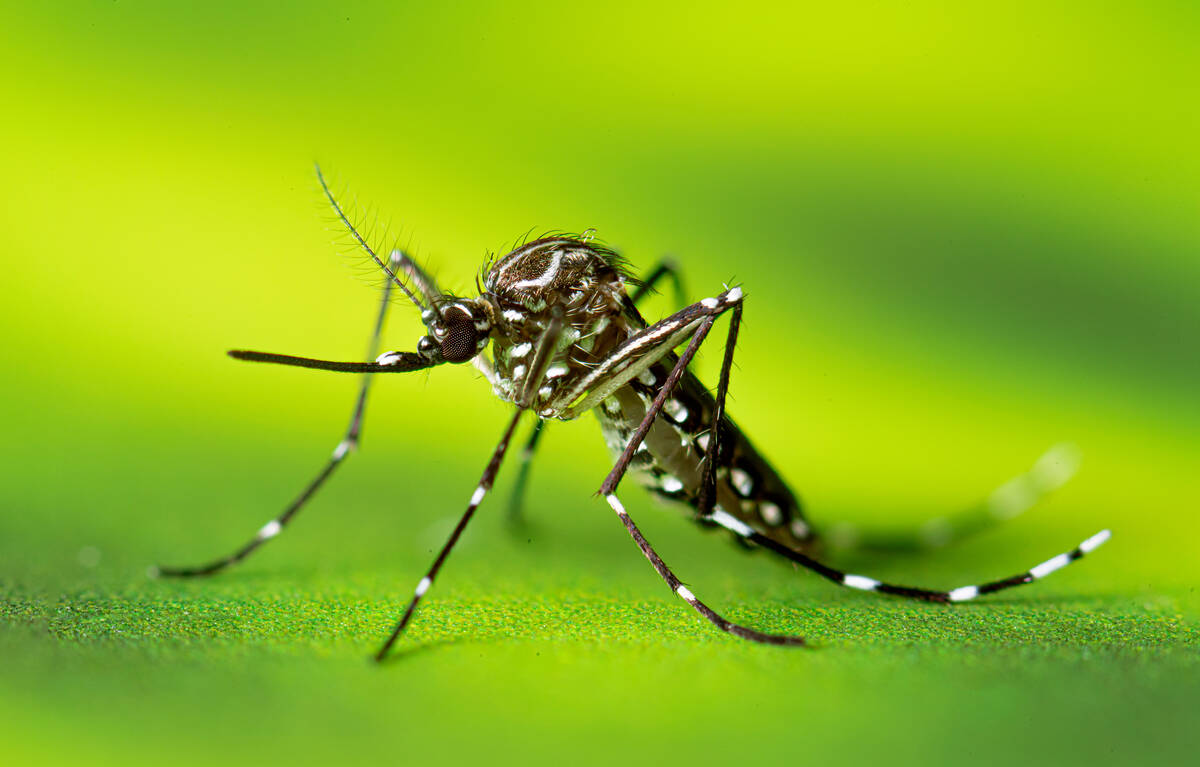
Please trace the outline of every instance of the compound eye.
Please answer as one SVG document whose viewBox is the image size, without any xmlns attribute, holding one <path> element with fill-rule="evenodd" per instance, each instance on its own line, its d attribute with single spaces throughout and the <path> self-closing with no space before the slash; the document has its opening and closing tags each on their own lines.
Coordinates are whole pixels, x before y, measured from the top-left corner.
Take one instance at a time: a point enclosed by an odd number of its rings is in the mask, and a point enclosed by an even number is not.
<svg viewBox="0 0 1200 767">
<path fill-rule="evenodd" d="M 440 348 L 442 356 L 446 361 L 453 363 L 460 363 L 468 361 L 476 355 L 478 342 L 478 332 L 474 326 L 474 320 L 468 315 L 460 315 L 461 319 L 448 323 L 446 333 L 440 342 Z"/>
</svg>

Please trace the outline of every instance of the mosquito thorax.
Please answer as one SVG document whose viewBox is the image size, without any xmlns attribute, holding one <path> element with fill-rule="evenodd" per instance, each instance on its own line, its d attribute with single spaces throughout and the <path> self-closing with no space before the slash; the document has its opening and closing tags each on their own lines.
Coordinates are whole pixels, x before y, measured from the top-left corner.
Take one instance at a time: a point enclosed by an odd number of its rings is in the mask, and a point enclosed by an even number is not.
<svg viewBox="0 0 1200 767">
<path fill-rule="evenodd" d="M 621 257 L 598 243 L 562 236 L 539 239 L 521 246 L 490 264 L 483 277 L 484 293 L 479 300 L 486 303 L 492 323 L 494 391 L 501 398 L 513 402 L 531 371 L 539 338 L 557 316 L 564 327 L 532 406 L 542 417 L 556 417 L 569 403 L 561 399 L 598 362 L 604 351 L 628 337 L 625 329 L 617 321 L 626 300 L 626 278 Z"/>
</svg>

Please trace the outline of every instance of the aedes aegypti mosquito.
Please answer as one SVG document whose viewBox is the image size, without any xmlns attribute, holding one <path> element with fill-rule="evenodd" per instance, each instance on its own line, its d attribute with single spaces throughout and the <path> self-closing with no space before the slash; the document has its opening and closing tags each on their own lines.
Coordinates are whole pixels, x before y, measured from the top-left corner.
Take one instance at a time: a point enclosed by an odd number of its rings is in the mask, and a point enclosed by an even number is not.
<svg viewBox="0 0 1200 767">
<path fill-rule="evenodd" d="M 155 568 L 159 576 L 208 576 L 240 561 L 282 530 L 357 445 L 372 373 L 399 373 L 470 361 L 488 379 L 496 395 L 516 407 L 462 515 L 375 658 L 381 661 L 400 637 L 479 505 L 492 487 L 519 420 L 529 410 L 538 417 L 524 452 L 518 487 L 522 489 L 528 463 L 547 419 L 570 420 L 594 411 L 616 461 L 599 490 L 655 570 L 677 595 L 721 630 L 751 641 L 777 645 L 804 645 L 803 637 L 764 632 L 728 621 L 693 594 L 659 556 L 630 517 L 616 492 L 629 468 L 655 494 L 690 507 L 698 523 L 727 529 L 742 543 L 767 549 L 842 586 L 932 602 L 960 602 L 1038 580 L 1094 550 L 1111 536 L 1105 529 L 1068 551 L 1012 577 L 943 591 L 895 585 L 833 569 L 812 556 L 818 539 L 788 485 L 723 411 L 745 298 L 741 287 L 729 287 L 652 324 L 645 321 L 635 305 L 663 277 L 671 277 L 682 293 L 678 273 L 666 262 L 641 281 L 633 279 L 623 258 L 587 236 L 547 236 L 522 245 L 485 266 L 479 296 L 470 299 L 442 292 L 432 277 L 399 249 L 382 261 L 344 212 L 317 168 L 317 180 L 341 222 L 388 279 L 375 324 L 367 362 L 338 362 L 252 351 L 229 351 L 235 359 L 364 374 L 348 429 L 321 472 L 279 516 L 265 524 L 249 542 L 227 557 L 193 568 Z M 429 333 L 418 340 L 416 352 L 390 351 L 376 356 L 393 286 L 416 306 Z M 715 398 L 687 368 L 719 316 L 730 316 Z M 1043 479 L 1024 483 L 1022 506 L 1033 502 L 1030 493 L 1051 488 L 1056 482 Z M 997 518 L 1021 511 L 1009 504 L 992 510 Z"/>
</svg>

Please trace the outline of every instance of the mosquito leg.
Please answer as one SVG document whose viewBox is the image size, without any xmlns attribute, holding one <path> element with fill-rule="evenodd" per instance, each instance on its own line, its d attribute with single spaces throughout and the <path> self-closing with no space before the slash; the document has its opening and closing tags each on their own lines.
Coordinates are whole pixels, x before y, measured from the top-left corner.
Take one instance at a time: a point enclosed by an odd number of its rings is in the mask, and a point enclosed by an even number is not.
<svg viewBox="0 0 1200 767">
<path fill-rule="evenodd" d="M 524 379 L 517 404 L 520 409 L 527 409 L 531 404 L 550 364 L 563 328 L 563 313 L 560 307 L 555 307 L 549 325 L 540 338 L 527 369 L 523 371 Z M 522 461 L 510 505 L 510 520 L 516 521 L 519 516 L 519 510 L 531 460 L 545 422 L 539 417 L 522 454 Z M 526 366 L 518 366 L 519 371 Z"/>
<path fill-rule="evenodd" d="M 516 426 L 524 411 L 518 408 L 511 419 L 500 441 L 497 445 L 470 500 L 466 510 L 424 577 L 419 582 L 405 611 L 388 638 L 375 656 L 375 661 L 382 661 L 405 629 L 422 597 L 429 589 L 448 556 L 487 493 L 491 489 Z"/>
<path fill-rule="evenodd" d="M 531 466 L 539 442 L 547 422 L 539 419 L 529 437 L 520 456 L 521 461 L 509 504 L 509 520 L 514 523 L 522 521 L 524 501 L 524 495 L 527 489 Z M 631 300 L 635 305 L 648 295 L 663 278 L 669 278 L 673 285 L 677 304 L 680 308 L 688 303 L 683 281 L 677 264 L 671 258 L 665 258 L 648 272 L 631 296 Z M 414 282 L 428 302 L 431 296 L 423 286 L 431 283 L 430 278 L 414 263 L 404 255 L 405 260 L 400 267 Z"/>
<path fill-rule="evenodd" d="M 646 409 L 643 419 L 631 436 L 628 443 L 598 492 L 605 495 L 613 494 L 627 470 L 637 449 L 644 440 L 655 420 L 662 413 L 665 401 L 669 398 L 700 346 L 706 338 L 718 316 L 730 309 L 739 309 L 744 299 L 740 288 L 729 289 L 721 298 L 708 298 L 683 310 L 667 320 L 684 327 L 691 327 L 690 322 L 675 320 L 678 315 L 689 315 L 696 310 L 705 312 L 693 320 L 689 317 L 690 321 L 695 323 L 689 344 L 677 361 L 654 399 Z M 663 323 L 659 323 L 643 332 L 654 332 L 671 337 L 666 331 L 655 331 Z M 599 398 L 594 393 L 584 402 Z"/>
<path fill-rule="evenodd" d="M 422 597 L 431 585 L 440 569 L 480 504 L 493 484 L 518 422 L 530 404 L 551 363 L 553 354 L 563 329 L 563 311 L 559 307 L 552 311 L 548 327 L 542 332 L 529 365 L 515 412 L 494 452 L 464 513 L 424 578 L 418 583 L 411 601 L 387 640 L 375 656 L 376 661 L 382 661 L 406 627 Z"/>
<path fill-rule="evenodd" d="M 721 630 L 754 642 L 779 645 L 804 645 L 804 639 L 798 636 L 763 633 L 751 628 L 732 623 L 718 614 L 701 601 L 683 584 L 658 555 L 633 522 L 615 494 L 617 486 L 626 472 L 634 454 L 662 410 L 663 406 L 711 329 L 718 312 L 714 312 L 703 319 L 694 332 L 690 342 L 670 373 L 658 394 L 646 410 L 645 416 L 601 487 L 600 492 L 619 517 L 632 537 L 654 568 L 674 592 Z M 739 292 L 725 307 L 740 308 L 741 297 Z M 719 302 L 711 307 L 715 310 Z"/>
<path fill-rule="evenodd" d="M 724 414 L 725 404 L 733 361 L 733 356 L 742 317 L 743 306 L 740 302 L 733 308 L 725 346 L 724 354 L 710 429 L 710 441 L 705 453 L 702 466 L 700 490 L 697 502 L 697 513 L 702 517 L 708 517 L 714 506 L 716 495 L 716 468 L 721 462 L 721 451 L 724 428 Z"/>
<path fill-rule="evenodd" d="M 524 380 L 518 402 L 518 408 L 527 409 L 532 402 L 538 387 L 544 378 L 563 328 L 563 314 L 561 309 L 556 307 L 552 314 L 550 324 L 543 333 L 527 369 L 523 370 Z M 539 417 L 522 453 L 520 468 L 509 506 L 509 522 L 519 522 L 521 505 L 531 462 L 545 422 Z M 526 366 L 519 366 L 519 371 Z"/>
<path fill-rule="evenodd" d="M 342 438 L 321 470 L 279 516 L 274 518 L 261 527 L 255 536 L 241 547 L 229 555 L 195 567 L 152 567 L 150 571 L 153 576 L 176 577 L 191 577 L 212 575 L 243 560 L 265 543 L 278 535 L 336 470 L 349 453 L 357 448 L 360 442 L 366 405 L 372 377 L 369 372 L 363 375 L 348 426 Z M 392 292 L 392 282 L 385 286 L 368 348 L 367 359 L 374 360 L 379 352 L 379 346 Z M 392 256 L 393 268 L 399 264 L 396 251 Z"/>
<path fill-rule="evenodd" d="M 968 585 L 944 591 L 888 584 L 866 576 L 844 573 L 762 535 L 742 521 L 718 508 L 708 518 L 750 542 L 771 550 L 837 584 L 855 589 L 878 592 L 917 600 L 937 602 L 956 602 L 967 601 L 983 595 L 1030 583 L 1066 566 L 1096 549 L 1111 537 L 1110 530 L 1103 530 L 1093 535 L 1068 552 L 1056 556 L 1019 574 L 980 585 Z"/>
<path fill-rule="evenodd" d="M 530 407 L 552 361 L 564 324 L 564 311 L 559 305 L 551 308 L 551 315 L 548 326 L 542 333 L 534 349 L 532 358 L 523 374 L 525 378 L 516 401 L 519 408 L 526 409 Z M 522 377 L 514 370 L 514 380 Z"/>
<path fill-rule="evenodd" d="M 394 270 L 407 276 L 412 282 L 425 302 L 426 307 L 433 307 L 441 297 L 441 291 L 433 277 L 403 251 L 397 248 L 392 251 L 390 257 Z"/>
<path fill-rule="evenodd" d="M 689 303 L 679 267 L 672 258 L 664 258 L 641 280 L 641 284 L 635 289 L 631 296 L 632 303 L 636 304 L 652 291 L 657 283 L 664 277 L 670 278 L 673 284 L 677 307 L 683 307 Z"/>
<path fill-rule="evenodd" d="M 1046 576 L 1091 552 L 1109 539 L 1110 531 L 1103 530 L 1087 539 L 1070 551 L 1052 558 L 1020 574 L 976 586 L 972 585 L 943 591 L 888 584 L 869 577 L 841 572 L 767 537 L 724 510 L 714 508 L 707 518 L 751 542 L 771 550 L 839 585 L 920 600 L 942 602 L 958 602 L 1032 582 Z M 614 494 L 635 453 L 691 359 L 711 328 L 718 312 L 741 305 L 740 292 L 733 301 L 728 299 L 724 308 L 718 309 L 720 302 L 712 303 L 713 312 L 697 325 L 691 341 L 646 412 L 644 418 L 599 491 L 612 503 L 619 504 Z M 732 348 L 730 343 L 727 347 L 722 373 L 721 392 L 727 391 Z M 736 330 L 732 328 L 731 340 L 736 340 Z M 710 443 L 710 452 L 715 453 Z"/>
<path fill-rule="evenodd" d="M 532 461 L 539 441 L 546 424 L 545 420 L 538 418 L 520 455 L 520 464 L 510 499 L 509 510 L 509 520 L 513 523 L 523 523 L 523 503 Z"/>
<path fill-rule="evenodd" d="M 848 524 L 833 525 L 826 537 L 835 548 L 895 553 L 928 551 L 948 546 L 1022 514 L 1072 478 L 1079 465 L 1079 450 L 1071 444 L 1058 444 L 1046 451 L 1029 470 L 1003 483 L 979 504 L 955 513 L 929 519 L 914 530 L 882 531 L 861 531 Z"/>
<path fill-rule="evenodd" d="M 715 316 L 709 316 L 704 318 L 695 331 L 689 344 L 668 376 L 658 394 L 646 410 L 643 420 L 630 438 L 628 443 L 599 490 L 600 494 L 607 496 L 612 495 L 626 472 L 638 447 L 644 440 L 654 421 L 661 413 L 665 402 L 679 381 L 696 352 L 707 336 L 715 320 Z"/>
<path fill-rule="evenodd" d="M 616 513 L 644 555 L 662 578 L 674 592 L 718 628 L 733 635 L 755 642 L 776 645 L 803 646 L 806 642 L 801 636 L 764 633 L 751 628 L 730 622 L 702 602 L 687 588 L 664 562 L 634 523 L 615 494 L 607 491 L 605 499 Z"/>
</svg>

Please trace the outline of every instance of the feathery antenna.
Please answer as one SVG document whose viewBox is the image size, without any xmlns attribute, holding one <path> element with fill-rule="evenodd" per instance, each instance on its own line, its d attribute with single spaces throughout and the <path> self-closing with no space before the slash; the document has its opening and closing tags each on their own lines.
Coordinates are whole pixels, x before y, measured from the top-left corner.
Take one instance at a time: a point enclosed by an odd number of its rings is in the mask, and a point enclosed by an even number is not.
<svg viewBox="0 0 1200 767">
<path fill-rule="evenodd" d="M 315 171 L 322 190 L 339 218 L 362 248 L 368 253 L 371 258 L 388 276 L 417 308 L 419 312 L 424 312 L 426 307 L 420 302 L 407 286 L 384 261 L 379 258 L 345 213 L 331 191 L 328 185 L 319 165 L 314 165 Z"/>
</svg>

